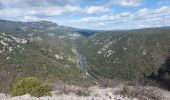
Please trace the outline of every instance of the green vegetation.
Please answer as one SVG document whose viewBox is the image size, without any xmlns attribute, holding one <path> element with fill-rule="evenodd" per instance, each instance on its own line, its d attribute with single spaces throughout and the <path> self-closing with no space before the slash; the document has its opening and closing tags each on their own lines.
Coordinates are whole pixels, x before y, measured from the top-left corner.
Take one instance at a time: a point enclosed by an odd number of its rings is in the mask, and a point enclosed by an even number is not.
<svg viewBox="0 0 170 100">
<path fill-rule="evenodd" d="M 128 96 L 129 92 L 129 89 L 127 85 L 124 85 L 122 89 L 121 94 L 125 96 Z"/>
<path fill-rule="evenodd" d="M 26 94 L 30 94 L 30 95 L 38 97 L 43 96 L 49 96 L 51 95 L 50 90 L 50 89 L 47 83 L 44 83 L 37 79 L 38 78 L 33 77 L 30 77 L 17 81 L 12 90 L 11 93 L 12 96 L 18 96 Z"/>
<path fill-rule="evenodd" d="M 170 89 L 170 57 L 167 57 L 165 60 L 165 61 L 158 70 L 157 72 L 153 72 L 149 78 L 152 79 L 156 80 L 164 85 L 165 88 Z"/>
<path fill-rule="evenodd" d="M 156 72 L 157 71 L 164 60 L 165 56 L 167 56 L 169 52 L 170 48 L 170 33 L 169 35 L 170 29 L 158 28 L 154 28 L 156 29 L 143 29 L 139 30 L 123 31 L 109 31 L 97 33 L 90 37 L 77 40 L 77 46 L 79 50 L 82 54 L 86 56 L 88 63 L 89 67 L 90 65 L 89 72 L 94 76 L 95 76 L 112 79 L 134 80 L 139 80 L 151 75 L 152 72 Z"/>
<path fill-rule="evenodd" d="M 1 92 L 8 93 L 10 90 L 11 84 L 15 81 L 22 78 L 27 77 L 36 77 L 42 80 L 46 80 L 50 83 L 53 83 L 59 81 L 64 81 L 66 78 L 66 83 L 75 84 L 83 82 L 87 80 L 89 79 L 84 79 L 82 74 L 80 65 L 78 62 L 78 57 L 74 54 L 72 50 L 72 46 L 71 42 L 69 42 L 55 36 L 52 37 L 47 34 L 41 34 L 37 33 L 36 35 L 31 37 L 31 41 L 27 36 L 20 36 L 22 37 L 17 36 L 18 34 L 14 35 L 13 33 L 0 33 L 0 40 L 4 42 L 6 45 L 0 43 L 0 85 L 1 83 L 0 90 Z M 17 39 L 23 39 L 28 41 L 25 43 L 18 43 Z M 27 35 L 30 34 L 29 32 Z"/>
<path fill-rule="evenodd" d="M 79 62 L 79 58 L 77 56 L 72 50 L 73 43 L 76 43 L 78 50 L 82 55 L 86 57 L 89 67 L 88 71 L 90 75 L 96 78 L 120 79 L 125 80 L 139 80 L 144 77 L 150 76 L 152 72 L 157 72 L 165 57 L 169 54 L 170 48 L 170 28 L 164 28 L 146 29 L 127 31 L 99 31 L 101 32 L 88 37 L 80 37 L 76 40 L 72 40 L 68 37 L 77 32 L 76 29 L 67 27 L 59 26 L 55 23 L 43 21 L 37 22 L 16 22 L 10 21 L 0 20 L 0 41 L 1 39 L 0 48 L 0 92 L 8 93 L 12 84 L 17 80 L 26 77 L 36 77 L 42 80 L 46 80 L 50 83 L 54 83 L 58 81 L 64 81 L 65 83 L 74 84 L 91 83 L 90 78 L 83 78 L 83 76 Z M 165 73 L 164 79 L 168 79 L 169 75 L 169 71 Z M 26 42 L 22 43 L 24 39 Z"/>
</svg>

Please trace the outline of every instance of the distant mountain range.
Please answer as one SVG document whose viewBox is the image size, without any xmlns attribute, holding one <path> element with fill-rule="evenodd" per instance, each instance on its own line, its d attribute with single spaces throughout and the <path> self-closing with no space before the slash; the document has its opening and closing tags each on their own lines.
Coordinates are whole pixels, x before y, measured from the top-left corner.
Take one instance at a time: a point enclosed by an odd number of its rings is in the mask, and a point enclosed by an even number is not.
<svg viewBox="0 0 170 100">
<path fill-rule="evenodd" d="M 30 22 L 13 21 L 1 20 L 0 21 L 0 30 L 1 28 L 0 32 L 10 32 L 19 34 L 20 33 L 36 33 L 40 34 L 49 33 L 53 33 L 57 35 L 58 36 L 70 37 L 74 36 L 73 37 L 77 35 L 78 37 L 78 35 L 89 36 L 98 31 L 96 31 L 84 29 L 79 29 L 70 27 L 60 26 L 53 22 L 46 21 Z M 74 35 L 71 35 L 72 34 Z"/>
</svg>

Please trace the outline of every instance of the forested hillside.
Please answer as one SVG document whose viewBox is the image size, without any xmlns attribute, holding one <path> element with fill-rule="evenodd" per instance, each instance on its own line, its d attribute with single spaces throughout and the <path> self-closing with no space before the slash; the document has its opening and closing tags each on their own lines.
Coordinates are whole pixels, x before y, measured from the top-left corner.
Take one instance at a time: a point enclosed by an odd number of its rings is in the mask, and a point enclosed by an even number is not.
<svg viewBox="0 0 170 100">
<path fill-rule="evenodd" d="M 80 36 L 80 34 L 74 31 L 70 28 L 59 26 L 55 23 L 43 21 L 37 22 L 17 22 L 2 20 L 0 20 L 0 82 L 1 86 L 0 87 L 0 91 L 6 91 L 10 89 L 12 84 L 17 80 L 25 77 L 32 76 L 37 77 L 50 83 L 58 81 L 65 81 L 69 83 L 76 83 L 83 82 L 84 79 L 81 70 L 81 68 L 78 55 L 74 52 L 72 41 L 76 38 Z"/>
<path fill-rule="evenodd" d="M 100 32 L 87 38 L 82 38 L 78 40 L 77 44 L 82 54 L 86 56 L 89 66 L 89 72 L 94 75 L 96 75 L 100 77 L 115 79 L 131 80 L 143 78 L 143 77 L 148 76 L 153 72 L 156 72 L 157 70 L 165 60 L 170 54 L 170 28 L 168 27 L 164 27 L 160 28 L 156 28 L 140 29 L 136 30 L 118 31 L 110 31 Z"/>
</svg>

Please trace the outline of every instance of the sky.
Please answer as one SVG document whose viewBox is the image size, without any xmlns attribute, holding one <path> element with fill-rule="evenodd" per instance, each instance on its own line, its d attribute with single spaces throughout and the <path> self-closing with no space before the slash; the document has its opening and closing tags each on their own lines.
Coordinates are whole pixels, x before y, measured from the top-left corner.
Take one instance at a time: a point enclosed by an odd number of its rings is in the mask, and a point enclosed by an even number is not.
<svg viewBox="0 0 170 100">
<path fill-rule="evenodd" d="M 55 22 L 59 25 L 72 27 L 90 29 L 101 30 L 134 29 L 152 27 L 170 26 L 170 0 L 0 0 L 0 19 L 16 21 L 22 21 L 26 22 L 35 21 L 39 21 L 43 20 Z"/>
</svg>

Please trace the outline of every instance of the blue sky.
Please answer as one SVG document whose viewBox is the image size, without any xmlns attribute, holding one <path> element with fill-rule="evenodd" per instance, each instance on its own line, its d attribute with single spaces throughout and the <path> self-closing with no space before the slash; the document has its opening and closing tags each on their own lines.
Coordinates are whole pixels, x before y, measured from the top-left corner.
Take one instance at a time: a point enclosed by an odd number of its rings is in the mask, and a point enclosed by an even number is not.
<svg viewBox="0 0 170 100">
<path fill-rule="evenodd" d="M 79 28 L 107 30 L 124 29 L 131 29 L 151 27 L 170 26 L 170 0 L 0 0 L 0 19 L 12 20 L 17 21 L 36 21 L 45 20 L 55 22 L 59 24 L 59 25 L 68 26 Z"/>
</svg>

